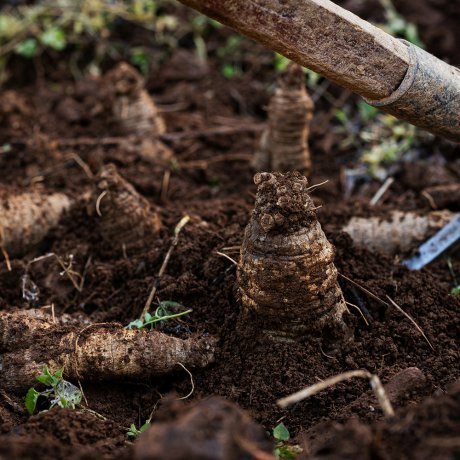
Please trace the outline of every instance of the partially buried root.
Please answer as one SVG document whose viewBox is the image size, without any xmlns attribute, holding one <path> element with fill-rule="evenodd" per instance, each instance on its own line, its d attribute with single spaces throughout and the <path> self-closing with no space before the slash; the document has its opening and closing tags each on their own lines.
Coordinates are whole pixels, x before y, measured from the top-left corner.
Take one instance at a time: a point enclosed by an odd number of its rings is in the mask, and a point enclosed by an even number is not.
<svg viewBox="0 0 460 460">
<path fill-rule="evenodd" d="M 10 313 L 5 313 L 0 316 L 0 348 L 2 368 L 2 376 L 0 387 L 7 385 L 11 389 L 21 391 L 35 383 L 35 377 L 41 373 L 43 366 L 47 365 L 53 371 L 64 366 L 64 374 L 68 380 L 95 381 L 146 381 L 153 377 L 163 375 L 179 369 L 179 363 L 188 368 L 204 367 L 213 362 L 215 339 L 192 336 L 186 339 L 172 337 L 157 331 L 128 330 L 115 325 L 100 325 L 96 324 L 77 329 L 73 326 L 62 326 L 54 324 L 51 319 L 44 316 L 31 314 L 27 310 Z"/>
<path fill-rule="evenodd" d="M 161 221 L 158 213 L 145 197 L 140 195 L 131 184 L 121 177 L 113 164 L 109 164 L 101 170 L 97 187 L 92 204 L 92 211 L 97 213 L 99 230 L 102 238 L 111 246 L 116 249 L 131 249 L 144 247 L 153 236 L 157 235 L 161 227 Z"/>
<path fill-rule="evenodd" d="M 247 316 L 247 321 L 254 321 L 261 325 L 264 332 L 276 340 L 289 340 L 301 338 L 310 333 L 320 331 L 327 325 L 341 335 L 345 330 L 342 315 L 347 308 L 340 288 L 337 282 L 337 271 L 333 263 L 334 251 L 332 246 L 326 238 L 316 217 L 314 205 L 308 194 L 307 179 L 298 172 L 284 174 L 257 173 L 253 179 L 258 187 L 255 208 L 245 232 L 238 269 L 239 290 L 243 306 L 243 314 Z"/>
<path fill-rule="evenodd" d="M 268 111 L 268 127 L 262 136 L 259 150 L 255 154 L 253 165 L 257 171 L 268 171 L 285 172 L 297 170 L 309 177 L 311 170 L 311 161 L 308 143 L 309 127 L 313 114 L 314 105 L 305 88 L 305 78 L 301 67 L 297 64 L 291 63 L 279 77 L 276 91 L 269 104 Z"/>
<path fill-rule="evenodd" d="M 145 81 L 136 69 L 126 63 L 121 63 L 105 75 L 105 79 L 113 94 L 113 102 L 112 109 L 114 117 L 123 134 L 136 137 L 137 141 L 133 143 L 140 156 L 147 160 L 168 161 L 172 156 L 172 151 L 159 140 L 159 136 L 165 133 L 166 129 L 165 123 L 159 112 L 157 107 L 145 88 Z"/>
<path fill-rule="evenodd" d="M 453 218 L 454 214 L 449 211 L 435 211 L 420 215 L 411 212 L 393 211 L 386 216 L 382 217 L 353 217 L 342 230 L 348 233 L 357 247 L 364 248 L 370 251 L 376 251 L 384 254 L 393 255 L 399 253 L 404 253 L 413 250 L 420 243 L 435 233 L 435 232 L 443 227 Z"/>
<path fill-rule="evenodd" d="M 51 229 L 57 225 L 64 212 L 70 208 L 72 202 L 69 197 L 61 193 L 47 194 L 36 191 L 27 192 L 18 194 L 4 189 L 0 191 L 0 247 L 7 251 L 10 255 L 19 256 L 43 240 Z"/>
</svg>

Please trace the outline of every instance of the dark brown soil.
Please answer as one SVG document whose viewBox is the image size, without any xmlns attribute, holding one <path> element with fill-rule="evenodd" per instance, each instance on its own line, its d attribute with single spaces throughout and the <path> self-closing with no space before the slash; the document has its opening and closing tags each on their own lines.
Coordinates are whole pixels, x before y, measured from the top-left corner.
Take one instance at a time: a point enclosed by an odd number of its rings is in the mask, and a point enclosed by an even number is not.
<svg viewBox="0 0 460 460">
<path fill-rule="evenodd" d="M 338 151 L 339 137 L 331 128 L 334 106 L 322 99 L 318 102 L 310 138 L 313 165 L 312 184 L 330 181 L 311 192 L 324 231 L 336 248 L 335 263 L 339 272 L 385 300 L 387 295 L 414 318 L 433 345 L 433 350 L 410 322 L 400 312 L 369 297 L 344 278 L 338 277 L 346 300 L 360 307 L 362 314 L 351 307 L 347 320 L 354 337 L 331 356 L 317 338 L 299 343 L 273 343 L 256 334 L 249 337 L 241 333 L 235 264 L 216 252 L 221 250 L 237 261 L 239 247 L 253 207 L 255 188 L 249 163 L 258 143 L 264 111 L 276 73 L 268 66 L 272 55 L 253 44 L 243 77 L 229 80 L 221 76 L 219 63 L 212 53 L 206 68 L 191 58 L 186 72 L 178 68 L 174 55 L 149 84 L 169 128 L 164 140 L 175 151 L 174 167 L 141 159 L 135 149 L 122 142 L 108 110 L 107 96 L 98 80 L 88 79 L 75 83 L 64 77 L 52 85 L 42 81 L 20 87 L 10 82 L 11 91 L 0 93 L 0 145 L 11 144 L 11 151 L 0 151 L 0 186 L 23 191 L 35 186 L 50 192 L 63 191 L 80 201 L 40 245 L 19 258 L 11 260 L 11 271 L 0 255 L 0 311 L 54 305 L 56 316 L 65 312 L 82 321 L 127 323 L 138 318 L 169 247 L 176 223 L 187 213 L 191 218 L 182 231 L 154 301 L 174 300 L 193 310 L 191 314 L 162 326 L 163 331 L 179 335 L 190 332 L 219 336 L 216 362 L 205 370 L 193 370 L 194 392 L 188 399 L 191 404 L 215 394 L 224 397 L 248 411 L 268 432 L 282 420 L 299 443 L 304 432 L 321 422 L 346 422 L 352 416 L 359 420 L 330 430 L 337 442 L 332 450 L 322 450 L 320 458 L 458 458 L 458 389 L 449 396 L 441 396 L 459 376 L 460 296 L 449 295 L 454 282 L 444 257 L 419 272 L 410 272 L 395 259 L 355 248 L 341 227 L 353 215 L 378 215 L 391 209 L 429 211 L 431 205 L 422 194 L 423 187 L 460 180 L 459 148 L 438 138 L 428 143 L 416 163 L 400 167 L 393 185 L 376 208 L 367 203 L 381 184 L 373 180 L 358 188 L 345 200 L 341 172 L 354 161 L 354 151 Z M 23 403 L 24 394 L 0 384 L 0 458 L 130 458 L 132 445 L 124 435 L 132 422 L 140 427 L 153 411 L 152 424 L 163 422 L 159 401 L 168 395 L 183 396 L 190 392 L 190 376 L 180 369 L 172 375 L 154 381 L 83 385 L 88 407 L 105 418 L 81 411 L 55 410 L 28 418 Z M 103 241 L 97 229 L 94 213 L 87 213 L 87 194 L 93 191 L 100 166 L 113 162 L 122 176 L 159 211 L 163 227 L 149 246 L 123 254 Z M 384 422 L 378 405 L 350 404 L 369 390 L 366 381 L 352 380 L 281 411 L 275 400 L 338 373 L 363 368 L 379 375 L 384 384 L 400 370 L 417 366 L 427 378 L 424 384 L 404 394 L 395 405 L 397 419 Z M 28 266 L 28 274 L 41 291 L 35 306 L 22 299 L 21 280 L 30 259 L 52 251 L 65 260 L 72 253 L 74 270 L 85 275 L 84 288 L 78 293 L 52 257 Z M 453 21 L 458 12 L 453 3 L 428 1 L 422 3 Z M 427 44 L 458 60 L 455 45 L 438 44 L 434 34 L 426 32 Z M 451 254 L 452 271 L 460 277 L 459 252 Z M 418 4 L 407 16 L 425 26 Z M 229 33 L 219 28 L 209 43 L 221 43 Z M 349 103 L 351 97 L 333 85 L 331 94 Z M 91 175 L 75 162 L 75 157 L 89 165 Z M 194 53 L 186 42 L 179 52 Z M 385 438 L 385 444 L 375 447 L 376 440 Z M 452 14 L 437 6 L 446 3 Z M 225 134 L 211 131 L 225 126 Z M 450 210 L 458 210 L 458 203 L 450 203 Z M 443 23 L 441 28 L 459 33 Z M 457 443 L 439 440 L 440 435 Z M 413 174 L 418 164 L 420 175 Z"/>
</svg>

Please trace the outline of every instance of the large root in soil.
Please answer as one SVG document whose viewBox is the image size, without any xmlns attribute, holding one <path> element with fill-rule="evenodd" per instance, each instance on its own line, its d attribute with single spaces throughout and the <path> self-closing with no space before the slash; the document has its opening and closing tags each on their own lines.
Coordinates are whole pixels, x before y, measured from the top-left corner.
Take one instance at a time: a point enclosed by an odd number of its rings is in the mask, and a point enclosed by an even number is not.
<svg viewBox="0 0 460 460">
<path fill-rule="evenodd" d="M 264 331 L 272 337 L 289 339 L 298 338 L 316 330 L 321 330 L 325 324 L 330 324 L 332 329 L 339 329 L 343 326 L 342 315 L 347 308 L 340 288 L 337 282 L 337 271 L 333 263 L 334 249 L 326 238 L 316 217 L 314 205 L 308 194 L 308 180 L 298 172 L 284 174 L 257 173 L 253 179 L 258 187 L 254 211 L 245 232 L 238 269 L 239 290 L 245 314 L 254 314 L 263 325 Z"/>
<path fill-rule="evenodd" d="M 55 193 L 49 195 L 35 191 L 18 194 L 10 193 L 7 189 L 0 190 L 0 246 L 11 255 L 20 256 L 37 244 L 41 242 L 51 229 L 56 226 L 64 212 L 70 208 L 72 202 L 70 198 L 64 194 L 60 193 Z"/>
<path fill-rule="evenodd" d="M 253 422 L 249 416 L 235 405 L 218 397 L 212 397 L 184 410 L 177 420 L 160 423 L 155 423 L 154 428 L 147 430 L 135 444 L 134 459 L 139 460 L 158 460 L 167 458 L 171 460 L 228 460 L 248 458 L 266 460 L 275 459 L 272 455 L 272 444 L 267 438 L 262 427 Z"/>
<path fill-rule="evenodd" d="M 34 384 L 36 376 L 40 374 L 45 364 L 53 371 L 64 366 L 64 374 L 68 380 L 95 381 L 143 381 L 180 369 L 178 363 L 190 368 L 206 366 L 213 361 L 215 341 L 212 337 L 203 338 L 194 336 L 187 339 L 172 337 L 157 331 L 128 330 L 112 324 L 92 325 L 77 329 L 73 326 L 61 326 L 53 323 L 50 317 L 40 317 L 27 311 L 19 311 L 0 315 L 0 346 L 2 369 L 2 377 L 0 386 L 21 391 Z"/>
<path fill-rule="evenodd" d="M 260 149 L 256 152 L 253 162 L 254 168 L 258 171 L 270 171 L 285 172 L 298 170 L 309 177 L 311 170 L 311 161 L 308 143 L 309 127 L 313 114 L 314 105 L 305 88 L 305 78 L 301 66 L 292 62 L 280 76 L 278 80 L 278 87 L 270 102 L 268 109 L 268 128 L 262 135 Z"/>
<path fill-rule="evenodd" d="M 96 211 L 99 217 L 98 223 L 101 236 L 107 243 L 115 249 L 130 249 L 144 247 L 153 236 L 157 235 L 161 227 L 161 223 L 159 215 L 147 199 L 140 195 L 131 184 L 118 174 L 117 169 L 113 164 L 108 164 L 100 172 L 97 190 L 93 200 L 92 209 Z"/>
<path fill-rule="evenodd" d="M 348 233 L 357 247 L 390 255 L 400 253 L 404 253 L 414 249 L 415 246 L 429 237 L 444 226 L 452 219 L 453 215 L 450 211 L 434 211 L 423 215 L 419 215 L 410 212 L 392 211 L 385 220 L 380 217 L 372 217 L 368 218 L 358 217 L 352 217 L 343 230 Z"/>
</svg>

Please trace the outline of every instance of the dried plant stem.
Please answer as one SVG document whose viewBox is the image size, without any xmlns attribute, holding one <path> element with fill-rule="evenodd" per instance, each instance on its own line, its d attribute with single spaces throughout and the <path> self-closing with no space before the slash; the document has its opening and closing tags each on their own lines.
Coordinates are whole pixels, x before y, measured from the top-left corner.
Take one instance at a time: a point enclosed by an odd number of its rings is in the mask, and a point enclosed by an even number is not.
<svg viewBox="0 0 460 460">
<path fill-rule="evenodd" d="M 411 316 L 407 313 L 398 305 L 387 295 L 386 296 L 390 303 L 387 302 L 381 299 L 370 291 L 364 287 L 343 274 L 339 273 L 340 276 L 351 283 L 363 292 L 365 293 L 381 304 L 387 307 L 393 306 L 407 318 L 421 334 L 432 350 L 434 350 L 434 348 L 429 340 L 423 331 L 420 327 Z"/>
<path fill-rule="evenodd" d="M 80 293 L 82 289 L 81 284 L 82 277 L 81 274 L 71 269 L 72 265 L 72 260 L 66 265 L 62 258 L 57 255 L 58 254 L 52 253 L 47 253 L 47 254 L 37 257 L 28 262 L 26 266 L 26 273 L 28 273 L 30 266 L 35 263 L 46 259 L 51 257 L 55 258 L 59 265 L 67 276 L 76 290 Z"/>
<path fill-rule="evenodd" d="M 192 387 L 189 393 L 185 396 L 178 398 L 179 400 L 183 400 L 187 399 L 193 394 L 195 387 L 192 373 L 180 362 L 177 362 L 177 364 L 183 368 L 186 371 L 190 378 L 191 383 L 191 387 Z"/>
<path fill-rule="evenodd" d="M 393 306 L 409 320 L 423 337 L 433 351 L 434 351 L 434 347 L 433 346 L 423 331 L 413 318 L 406 312 L 392 299 L 387 295 L 386 296 L 387 298 Z"/>
<path fill-rule="evenodd" d="M 375 206 L 380 200 L 383 196 L 388 190 L 394 182 L 394 178 L 392 177 L 388 177 L 379 189 L 375 194 L 370 201 L 370 206 Z"/>
<path fill-rule="evenodd" d="M 2 246 L 1 245 L 0 249 L 4 257 L 6 266 L 8 271 L 11 271 L 12 269 L 10 259 L 8 253 L 4 247 Z"/>
<path fill-rule="evenodd" d="M 378 401 L 386 417 L 390 417 L 394 416 L 394 410 L 382 384 L 378 376 L 369 372 L 366 370 L 354 370 L 337 375 L 315 384 L 277 401 L 277 403 L 280 407 L 285 408 L 288 406 L 301 401 L 341 382 L 356 377 L 368 379 Z"/>
<path fill-rule="evenodd" d="M 174 247 L 177 246 L 180 232 L 190 219 L 190 216 L 186 215 L 179 221 L 174 230 L 174 235 L 173 239 L 164 259 L 154 283 L 152 287 L 147 300 L 141 313 L 140 318 L 144 318 L 145 315 L 149 310 L 152 303 L 160 282 L 163 275 L 166 269 L 173 251 Z"/>
</svg>

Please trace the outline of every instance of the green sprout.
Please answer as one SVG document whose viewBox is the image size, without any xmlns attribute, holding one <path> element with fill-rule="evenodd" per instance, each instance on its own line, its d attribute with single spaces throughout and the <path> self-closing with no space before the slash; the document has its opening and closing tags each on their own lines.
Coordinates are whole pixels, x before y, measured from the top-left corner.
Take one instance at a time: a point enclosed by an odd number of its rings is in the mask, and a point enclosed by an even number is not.
<svg viewBox="0 0 460 460">
<path fill-rule="evenodd" d="M 158 323 L 164 321 L 180 317 L 189 313 L 192 312 L 192 309 L 188 309 L 184 311 L 177 313 L 172 313 L 170 309 L 184 308 L 182 307 L 184 306 L 177 302 L 171 301 L 162 301 L 156 309 L 153 315 L 147 312 L 145 314 L 143 319 L 138 319 L 131 322 L 126 326 L 127 329 L 131 329 L 135 328 L 140 329 L 144 329 L 148 327 L 152 328 Z"/>
<path fill-rule="evenodd" d="M 31 416 L 35 411 L 39 397 L 45 397 L 48 401 L 50 405 L 49 410 L 56 406 L 63 408 L 74 408 L 81 403 L 82 395 L 81 391 L 73 384 L 63 379 L 63 372 L 64 368 L 61 368 L 52 374 L 46 365 L 45 365 L 41 374 L 35 379 L 47 387 L 44 391 L 38 391 L 33 387 L 30 388 L 27 393 L 25 399 L 25 407 Z"/>
<path fill-rule="evenodd" d="M 275 440 L 275 448 L 274 453 L 277 459 L 295 459 L 302 452 L 302 448 L 298 445 L 293 445 L 287 444 L 290 438 L 290 434 L 286 426 L 282 422 L 273 429 L 273 436 Z"/>
<path fill-rule="evenodd" d="M 134 425 L 136 424 L 132 424 L 126 434 L 129 438 L 135 439 L 141 434 L 148 429 L 151 425 L 151 421 L 149 418 L 139 429 Z"/>
</svg>

